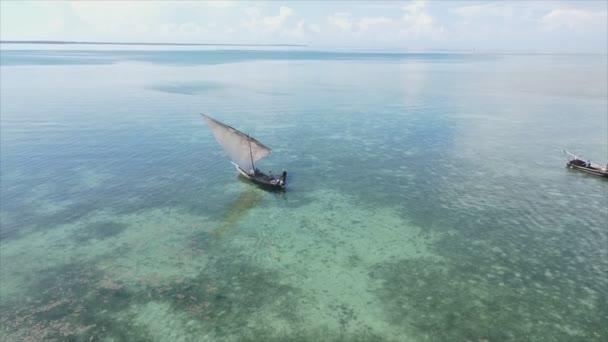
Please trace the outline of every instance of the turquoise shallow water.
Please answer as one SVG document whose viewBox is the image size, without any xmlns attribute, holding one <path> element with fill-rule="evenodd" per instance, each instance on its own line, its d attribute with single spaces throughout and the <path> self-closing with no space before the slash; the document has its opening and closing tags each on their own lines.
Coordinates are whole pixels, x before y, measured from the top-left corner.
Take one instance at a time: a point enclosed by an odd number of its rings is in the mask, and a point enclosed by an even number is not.
<svg viewBox="0 0 608 342">
<path fill-rule="evenodd" d="M 294 51 L 0 51 L 1 164 L 0 333 L 4 340 L 210 341 L 605 341 L 608 337 L 608 182 L 566 169 L 563 148 L 604 164 L 608 158 L 608 88 L 606 55 L 564 55 L 371 54 Z M 288 190 L 283 194 L 268 193 L 240 180 L 198 114 L 204 112 L 245 131 L 275 150 L 258 165 L 263 170 L 288 169 Z"/>
</svg>

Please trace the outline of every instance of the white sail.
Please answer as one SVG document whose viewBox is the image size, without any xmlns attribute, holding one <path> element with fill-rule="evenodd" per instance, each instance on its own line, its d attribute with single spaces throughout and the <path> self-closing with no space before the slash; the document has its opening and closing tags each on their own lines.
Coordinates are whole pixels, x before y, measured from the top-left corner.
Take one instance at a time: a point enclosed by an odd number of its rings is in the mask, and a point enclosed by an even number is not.
<svg viewBox="0 0 608 342">
<path fill-rule="evenodd" d="M 218 143 L 222 146 L 224 150 L 231 160 L 243 170 L 247 172 L 254 169 L 254 163 L 270 154 L 271 150 L 258 141 L 230 126 L 224 124 L 206 115 L 202 114 L 205 119 L 207 124 Z"/>
</svg>

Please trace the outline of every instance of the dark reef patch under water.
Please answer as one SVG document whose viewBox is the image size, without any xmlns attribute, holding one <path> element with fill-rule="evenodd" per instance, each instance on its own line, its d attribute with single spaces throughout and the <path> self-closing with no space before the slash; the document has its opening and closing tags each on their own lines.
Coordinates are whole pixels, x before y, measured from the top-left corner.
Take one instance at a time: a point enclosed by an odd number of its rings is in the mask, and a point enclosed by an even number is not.
<svg viewBox="0 0 608 342">
<path fill-rule="evenodd" d="M 549 269 L 533 277 L 522 268 L 539 269 L 533 262 L 515 269 L 500 264 L 505 261 L 500 258 L 485 257 L 487 263 L 481 264 L 464 259 L 441 262 L 430 260 L 400 260 L 376 265 L 370 272 L 371 277 L 381 281 L 381 286 L 377 291 L 378 298 L 384 302 L 387 319 L 393 324 L 404 328 L 404 332 L 414 329 L 419 341 L 519 341 L 523 340 L 542 341 L 603 341 L 608 332 L 605 323 L 608 314 L 605 303 L 608 299 L 601 289 L 590 289 L 581 284 L 570 281 L 554 270 L 556 276 L 548 277 Z M 485 246 L 476 246 L 485 256 L 491 256 L 493 251 L 483 250 Z M 564 320 L 568 321 L 572 325 L 564 325 Z"/>
<path fill-rule="evenodd" d="M 205 268 L 195 277 L 178 277 L 162 280 L 153 277 L 140 279 L 134 286 L 115 280 L 111 272 L 99 266 L 103 258 L 92 262 L 72 263 L 46 270 L 32 279 L 26 296 L 18 300 L 5 302 L 0 310 L 0 321 L 11 336 L 33 341 L 63 340 L 76 341 L 113 339 L 123 341 L 145 341 L 158 339 L 150 335 L 149 327 L 137 325 L 135 313 L 129 309 L 136 305 L 158 302 L 169 303 L 174 312 L 185 314 L 219 339 L 243 335 L 245 340 L 249 333 L 246 327 L 260 310 L 267 308 L 276 311 L 276 316 L 295 325 L 298 320 L 298 290 L 282 283 L 277 274 L 245 261 L 236 252 L 234 257 L 221 256 L 213 257 Z M 258 325 L 257 329 L 265 330 L 267 335 L 271 331 Z M 211 244 L 206 244 L 206 248 L 213 248 Z M 207 239 L 215 239 L 208 234 Z"/>
<path fill-rule="evenodd" d="M 75 239 L 77 243 L 81 243 L 86 242 L 92 239 L 99 239 L 99 240 L 115 236 L 127 229 L 128 225 L 120 223 L 109 221 L 105 221 L 101 222 L 96 222 L 80 227 L 78 231 L 73 235 L 73 239 Z"/>
<path fill-rule="evenodd" d="M 40 341 L 79 341 L 91 339 L 98 340 L 103 337 L 109 337 L 121 340 L 136 340 L 145 339 L 146 331 L 132 327 L 128 323 L 117 319 L 117 315 L 138 299 L 138 295 L 131 292 L 118 282 L 114 281 L 96 266 L 96 262 L 86 263 L 68 264 L 46 270 L 30 283 L 26 297 L 15 301 L 10 301 L 3 305 L 0 314 L 3 327 L 17 340 Z"/>
</svg>

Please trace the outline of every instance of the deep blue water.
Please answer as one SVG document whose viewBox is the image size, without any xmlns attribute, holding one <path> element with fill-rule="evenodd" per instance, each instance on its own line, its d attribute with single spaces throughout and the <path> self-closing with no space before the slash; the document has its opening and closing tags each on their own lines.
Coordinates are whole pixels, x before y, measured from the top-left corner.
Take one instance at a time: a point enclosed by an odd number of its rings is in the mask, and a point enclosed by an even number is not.
<svg viewBox="0 0 608 342">
<path fill-rule="evenodd" d="M 309 51 L 241 51 L 237 50 L 169 51 L 0 50 L 0 160 L 1 184 L 0 333 L 13 340 L 68 339 L 258 341 L 264 340 L 347 341 L 604 341 L 608 336 L 608 182 L 565 168 L 564 148 L 600 164 L 608 162 L 608 63 L 605 55 L 547 55 L 348 53 Z M 246 132 L 274 149 L 272 155 L 258 164 L 262 171 L 288 169 L 288 188 L 284 194 L 267 193 L 239 179 L 202 120 L 201 111 Z"/>
</svg>

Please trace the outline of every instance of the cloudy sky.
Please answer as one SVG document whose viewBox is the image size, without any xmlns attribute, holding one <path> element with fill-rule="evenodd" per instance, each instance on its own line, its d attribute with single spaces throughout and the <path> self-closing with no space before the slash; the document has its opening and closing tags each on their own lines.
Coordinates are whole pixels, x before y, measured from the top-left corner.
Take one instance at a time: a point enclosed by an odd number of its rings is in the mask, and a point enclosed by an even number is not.
<svg viewBox="0 0 608 342">
<path fill-rule="evenodd" d="M 453 49 L 460 50 L 533 52 L 608 52 L 608 1 L 498 1 L 492 2 L 470 1 L 342 1 L 328 2 L 298 1 L 88 1 L 13 1 L 1 0 L 0 5 L 0 39 L 5 40 L 66 40 L 89 41 L 275 44 L 280 43 L 303 44 L 319 48 L 398 49 L 411 50 Z"/>
</svg>

